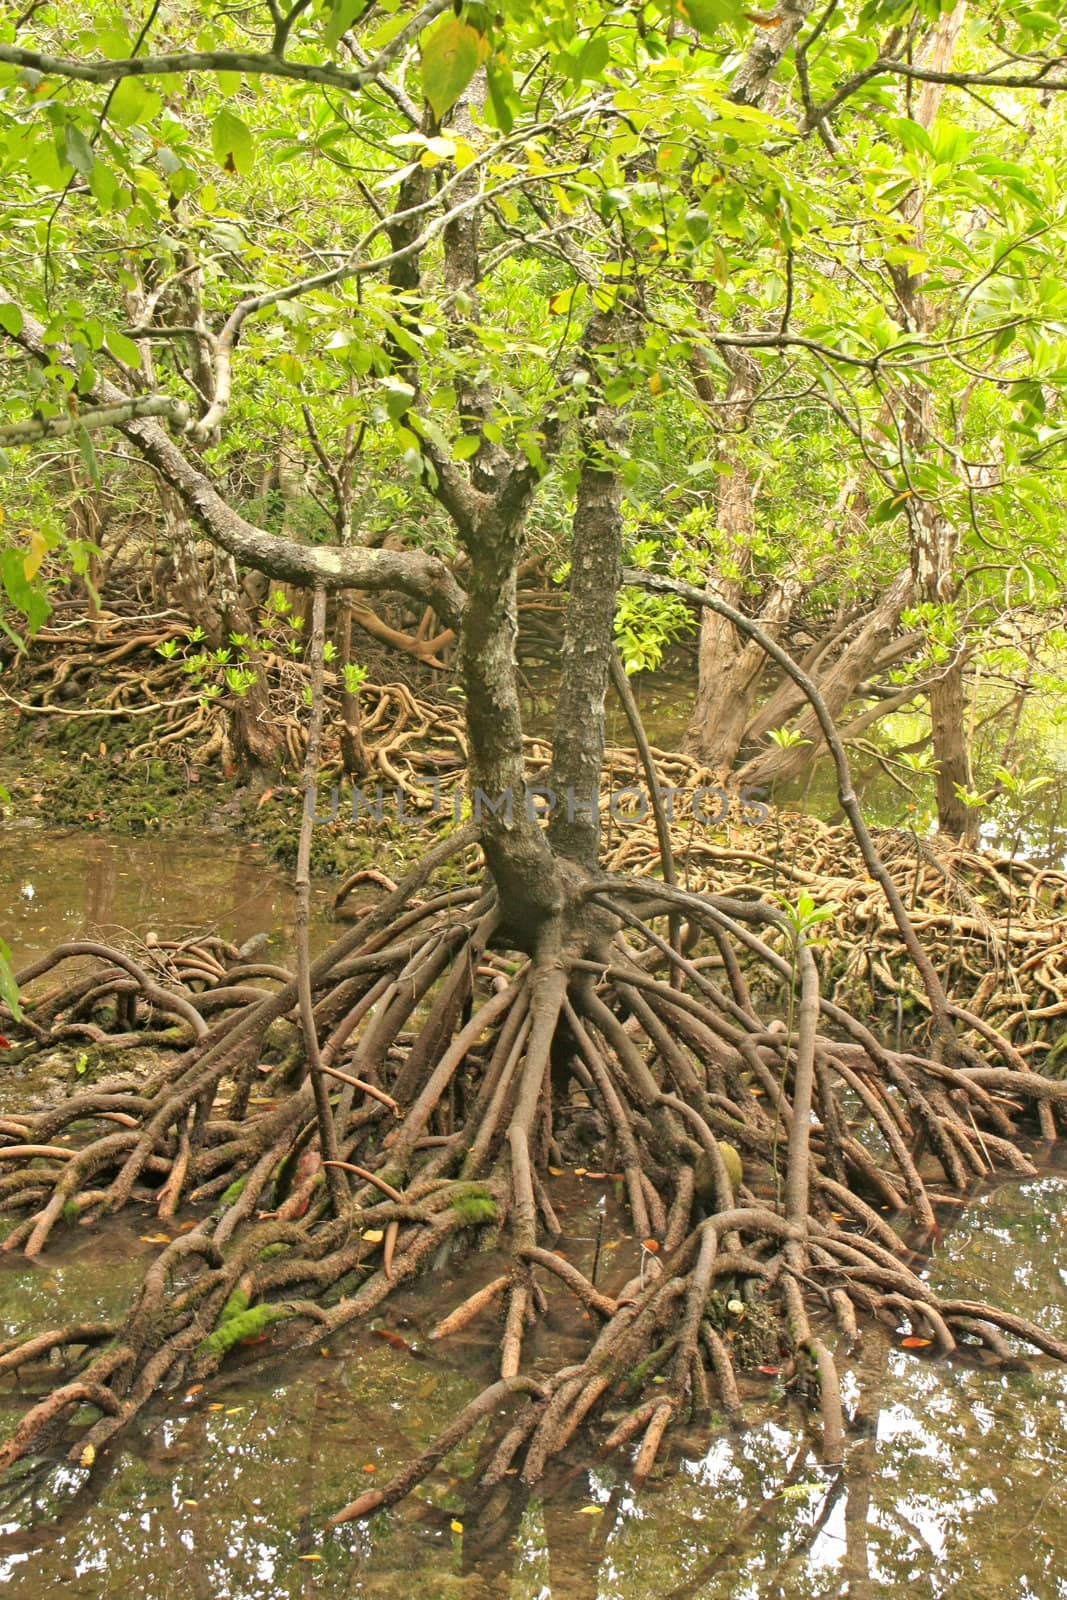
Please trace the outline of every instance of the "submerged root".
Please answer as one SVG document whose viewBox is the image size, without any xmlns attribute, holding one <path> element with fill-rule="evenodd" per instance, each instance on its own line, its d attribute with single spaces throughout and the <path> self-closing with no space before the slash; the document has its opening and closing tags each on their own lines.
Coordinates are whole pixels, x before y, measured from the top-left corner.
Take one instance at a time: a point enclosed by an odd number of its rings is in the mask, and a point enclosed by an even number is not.
<svg viewBox="0 0 1067 1600">
<path fill-rule="evenodd" d="M 932 1294 L 887 1212 L 898 1209 L 923 1234 L 936 1226 L 936 1200 L 996 1171 L 1033 1171 L 1017 1139 L 1041 1108 L 1063 1121 L 1067 1085 L 1035 1075 L 987 1024 L 969 1055 L 952 1062 L 893 1046 L 821 991 L 815 956 L 779 907 L 749 898 L 690 894 L 644 879 L 616 877 L 590 884 L 564 939 L 526 953 L 499 946 L 495 896 L 462 867 L 472 836 L 455 833 L 309 968 L 318 1098 L 301 1029 L 298 985 L 285 969 L 245 962 L 207 941 L 139 963 L 101 944 L 66 945 L 19 977 L 24 986 L 77 962 L 89 967 L 26 1004 L 26 1049 L 64 1038 L 77 1016 L 103 1040 L 169 1033 L 173 1054 L 144 1077 L 125 1069 L 52 1106 L 0 1122 L 0 1206 L 17 1219 L 2 1248 L 38 1257 L 59 1229 L 135 1203 L 186 1221 L 150 1266 L 124 1317 L 115 1323 L 56 1327 L 0 1348 L 0 1373 L 50 1359 L 57 1383 L 30 1408 L 0 1451 L 0 1466 L 17 1462 L 87 1406 L 98 1416 L 69 1443 L 73 1461 L 102 1448 L 162 1389 L 207 1378 L 245 1341 L 303 1342 L 368 1318 L 403 1284 L 466 1243 L 490 1240 L 502 1251 L 484 1286 L 439 1318 L 432 1337 L 443 1341 L 480 1316 L 501 1318 L 500 1375 L 396 1479 L 337 1512 L 334 1524 L 394 1503 L 467 1435 L 506 1406 L 512 1414 L 483 1471 L 486 1484 L 515 1468 L 531 1483 L 612 1396 L 625 1401 L 605 1448 L 635 1447 L 634 1477 L 651 1473 L 675 1422 L 741 1413 L 739 1369 L 774 1358 L 818 1404 L 825 1460 L 840 1460 L 846 1431 L 830 1340 L 854 1341 L 865 1317 L 890 1318 L 947 1355 L 960 1343 L 983 1345 L 991 1359 L 1019 1359 L 1008 1338 L 1065 1361 L 1067 1346 L 1009 1311 Z M 618 1185 L 636 1235 L 606 1279 L 552 1252 L 559 1232 L 546 1173 L 580 1123 Z M 548 1376 L 527 1372 L 527 1342 L 551 1290 L 571 1297 L 590 1332 L 583 1359 Z"/>
</svg>

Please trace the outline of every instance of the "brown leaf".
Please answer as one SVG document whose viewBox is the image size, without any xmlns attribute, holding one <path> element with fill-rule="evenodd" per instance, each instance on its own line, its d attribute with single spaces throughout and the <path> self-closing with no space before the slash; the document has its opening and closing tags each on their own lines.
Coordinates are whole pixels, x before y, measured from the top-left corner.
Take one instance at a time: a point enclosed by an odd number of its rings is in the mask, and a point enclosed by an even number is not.
<svg viewBox="0 0 1067 1600">
<path fill-rule="evenodd" d="M 381 1340 L 393 1348 L 408 1353 L 412 1353 L 412 1346 L 400 1335 L 389 1329 L 373 1329 L 372 1336 Z"/>
</svg>

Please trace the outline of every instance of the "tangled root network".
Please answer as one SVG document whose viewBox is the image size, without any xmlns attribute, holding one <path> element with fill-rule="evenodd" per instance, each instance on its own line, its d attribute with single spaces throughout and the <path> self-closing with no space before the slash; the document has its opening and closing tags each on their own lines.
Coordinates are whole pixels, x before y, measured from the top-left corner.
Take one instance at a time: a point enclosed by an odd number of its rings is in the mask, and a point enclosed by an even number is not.
<svg viewBox="0 0 1067 1600">
<path fill-rule="evenodd" d="M 64 1435 L 75 1461 L 107 1445 L 159 1390 L 209 1377 L 237 1344 L 271 1328 L 279 1346 L 310 1340 L 372 1316 L 398 1287 L 472 1242 L 494 1245 L 486 1284 L 437 1323 L 441 1340 L 481 1315 L 501 1318 L 499 1374 L 416 1461 L 336 1513 L 337 1523 L 397 1501 L 486 1417 L 496 1429 L 482 1463 L 487 1486 L 514 1469 L 531 1483 L 607 1400 L 623 1392 L 633 1404 L 603 1443 L 634 1446 L 634 1477 L 647 1476 L 672 1422 L 740 1413 L 737 1371 L 745 1356 L 717 1309 L 740 1299 L 819 1407 L 825 1461 L 840 1459 L 846 1428 L 832 1348 L 855 1341 L 861 1318 L 882 1315 L 948 1355 L 961 1343 L 984 1346 L 989 1359 L 1018 1359 L 1012 1339 L 1063 1360 L 1067 1346 L 1007 1309 L 931 1293 L 898 1226 L 933 1232 L 936 1200 L 996 1171 L 1032 1172 L 1020 1134 L 1054 1135 L 1067 1090 L 981 1017 L 952 1007 L 956 1041 L 924 1024 L 925 1051 L 909 1050 L 821 991 L 827 956 L 781 903 L 744 893 L 692 892 L 624 873 L 589 881 L 571 927 L 529 951 L 511 949 L 469 831 L 445 838 L 309 967 L 311 1037 L 300 1026 L 300 982 L 285 967 L 245 960 L 219 939 L 128 954 L 93 943 L 66 943 L 17 977 L 23 987 L 76 961 L 75 976 L 27 1003 L 22 1023 L 5 1023 L 23 1054 L 86 1038 L 105 1050 L 153 1043 L 151 1071 L 114 1073 L 49 1109 L 0 1117 L 0 1206 L 16 1220 L 2 1247 L 37 1258 L 60 1228 L 149 1202 L 162 1219 L 184 1218 L 118 1321 L 52 1328 L 0 1347 L 0 1372 L 47 1359 L 54 1386 L 29 1409 L 0 1450 L 4 1467 Z M 571 1141 L 578 1117 L 602 1167 L 616 1174 L 632 1228 L 629 1263 L 600 1284 L 552 1249 L 561 1231 L 544 1176 Z M 553 1280 L 589 1313 L 583 1359 L 549 1374 L 524 1369 L 524 1350 Z M 75 1436 L 72 1414 L 94 1416 Z"/>
</svg>

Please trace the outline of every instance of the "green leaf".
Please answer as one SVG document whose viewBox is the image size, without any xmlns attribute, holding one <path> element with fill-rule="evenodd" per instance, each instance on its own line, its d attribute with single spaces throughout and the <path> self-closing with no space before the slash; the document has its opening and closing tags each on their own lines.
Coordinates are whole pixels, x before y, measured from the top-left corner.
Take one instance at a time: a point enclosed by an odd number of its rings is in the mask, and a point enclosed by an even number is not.
<svg viewBox="0 0 1067 1600">
<path fill-rule="evenodd" d="M 227 107 L 222 107 L 217 115 L 212 126 L 211 139 L 213 153 L 224 170 L 244 175 L 250 171 L 254 156 L 254 144 L 251 132 L 243 120 Z"/>
<path fill-rule="evenodd" d="M 105 336 L 105 342 L 111 354 L 126 364 L 136 369 L 140 367 L 140 354 L 137 344 L 130 338 L 116 330 L 109 330 Z"/>
<path fill-rule="evenodd" d="M 11 336 L 16 336 L 22 331 L 23 323 L 23 317 L 21 311 L 16 305 L 6 302 L 0 302 L 0 327 Z"/>
<path fill-rule="evenodd" d="M 14 1020 L 18 1022 L 22 1020 L 23 1013 L 19 1001 L 19 992 L 10 963 L 10 952 L 6 944 L 0 939 L 0 998 L 10 1011 Z"/>
<path fill-rule="evenodd" d="M 610 48 L 607 39 L 602 35 L 597 35 L 587 42 L 576 59 L 569 67 L 570 74 L 576 82 L 600 79 L 610 59 Z"/>
<path fill-rule="evenodd" d="M 84 426 L 79 425 L 76 430 L 76 437 L 81 458 L 94 484 L 99 488 L 101 480 L 95 451 L 90 434 Z"/>
<path fill-rule="evenodd" d="M 67 123 L 64 130 L 63 152 L 65 161 L 85 178 L 92 172 L 95 162 L 93 151 L 83 132 L 74 123 Z"/>
<path fill-rule="evenodd" d="M 495 52 L 487 64 L 488 108 L 490 118 L 505 135 L 512 130 L 519 103 L 514 87 L 514 76 L 506 56 L 501 52 Z"/>
<path fill-rule="evenodd" d="M 459 98 L 489 53 L 489 44 L 485 36 L 461 18 L 453 15 L 444 19 L 421 38 L 423 93 L 439 121 Z"/>
<path fill-rule="evenodd" d="M 737 0 L 681 0 L 681 9 L 683 13 L 702 35 L 713 35 L 721 25 L 738 21 L 743 9 Z"/>
<path fill-rule="evenodd" d="M 146 124 L 154 118 L 162 107 L 162 98 L 157 92 L 149 88 L 137 77 L 128 77 L 120 81 L 111 98 L 108 110 L 108 120 L 120 127 Z"/>
<path fill-rule="evenodd" d="M 917 154 L 921 154 L 932 157 L 935 151 L 929 133 L 922 125 L 907 118 L 895 118 L 890 123 L 905 150 Z"/>
<path fill-rule="evenodd" d="M 330 14 L 324 32 L 324 42 L 331 50 L 366 8 L 365 0 L 333 0 L 330 10 Z"/>
</svg>

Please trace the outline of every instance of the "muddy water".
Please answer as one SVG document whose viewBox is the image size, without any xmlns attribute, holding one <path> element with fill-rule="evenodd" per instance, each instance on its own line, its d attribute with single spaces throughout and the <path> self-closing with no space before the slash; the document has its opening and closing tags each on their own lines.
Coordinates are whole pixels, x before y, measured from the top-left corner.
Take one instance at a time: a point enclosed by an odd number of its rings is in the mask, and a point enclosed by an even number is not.
<svg viewBox="0 0 1067 1600">
<path fill-rule="evenodd" d="M 288 945 L 294 912 L 292 883 L 280 869 L 257 859 L 257 848 L 200 836 L 112 837 L 69 830 L 34 830 L 0 826 L 0 935 L 11 949 L 16 966 L 22 966 L 62 941 L 93 936 L 122 943 L 154 931 L 161 940 L 186 937 L 195 932 L 215 932 L 239 944 L 260 931 L 268 934 L 279 952 Z M 314 892 L 321 921 L 329 902 L 330 890 L 323 885 Z"/>
<path fill-rule="evenodd" d="M 273 1362 L 256 1352 L 203 1391 L 174 1395 L 89 1471 L 67 1465 L 58 1440 L 53 1461 L 0 1491 L 0 1582 L 22 1600 L 66 1594 L 92 1600 L 135 1591 L 152 1599 L 257 1600 L 302 1595 L 403 1600 L 414 1594 L 475 1600 L 866 1600 L 1058 1600 L 1067 1595 L 1067 1374 L 1040 1359 L 1015 1372 L 929 1360 L 902 1349 L 891 1332 L 869 1331 L 844 1380 L 853 1429 L 843 1472 L 820 1469 L 804 1414 L 774 1395 L 748 1400 L 744 1429 L 694 1429 L 677 1440 L 660 1479 L 634 1494 L 620 1462 L 574 1461 L 534 1494 L 514 1480 L 486 1507 L 475 1507 L 466 1481 L 478 1458 L 478 1440 L 455 1454 L 397 1511 L 327 1536 L 325 1517 L 421 1447 L 487 1379 L 497 1335 L 489 1318 L 456 1347 L 425 1344 L 428 1322 L 493 1266 L 483 1260 L 436 1279 L 432 1306 L 415 1293 L 390 1310 L 390 1341 L 366 1330 Z M 1061 1241 L 1067 1220 L 1067 1184 L 1060 1172 L 980 1196 L 944 1237 L 928 1270 L 937 1287 L 999 1298 L 1067 1334 L 1067 1293 Z M 0 1274 L 0 1337 L 58 1318 L 116 1311 L 153 1251 L 132 1225 L 116 1225 L 106 1237 L 68 1241 L 42 1266 L 7 1264 Z M 560 1361 L 567 1335 L 562 1321 L 532 1356 Z M 587 1203 L 575 1202 L 570 1226 L 584 1234 L 595 1196 L 587 1183 Z M 10 1386 L 0 1392 L 0 1422 L 10 1426 L 20 1407 Z"/>
<path fill-rule="evenodd" d="M 635 1495 L 621 1463 L 576 1456 L 533 1493 L 512 1478 L 487 1506 L 476 1505 L 468 1482 L 485 1441 L 478 1437 L 451 1457 L 396 1511 L 328 1536 L 321 1529 L 329 1514 L 419 1450 L 491 1376 L 498 1329 L 490 1316 L 444 1346 L 425 1342 L 430 1323 L 493 1272 L 493 1262 L 479 1256 L 390 1305 L 388 1323 L 272 1360 L 269 1345 L 251 1350 L 205 1390 L 168 1396 L 88 1470 L 66 1463 L 67 1439 L 56 1439 L 50 1459 L 0 1486 L 0 1583 L 18 1600 L 143 1594 L 150 1600 L 269 1600 L 292 1596 L 402 1600 L 414 1594 L 463 1600 L 661 1600 L 1067 1600 L 1067 1373 L 1040 1359 L 1013 1373 L 906 1352 L 891 1330 L 870 1329 L 844 1380 L 852 1427 L 844 1470 L 823 1472 L 812 1447 L 811 1419 L 763 1378 L 749 1381 L 743 1429 L 694 1429 L 675 1438 L 661 1476 Z M 20 962 L 62 938 L 84 933 L 174 936 L 210 926 L 236 940 L 288 925 L 292 902 L 284 878 L 234 846 L 8 833 L 0 838 L 0 927 Z M 1067 1336 L 1067 1149 L 1041 1178 L 985 1192 L 947 1229 L 927 1269 L 935 1286 L 1013 1306 Z M 104 1235 L 67 1231 L 37 1267 L 5 1258 L 0 1269 L 0 1339 L 51 1324 L 117 1315 L 157 1248 L 155 1219 L 115 1220 Z M 573 1177 L 555 1199 L 569 1221 L 560 1247 L 578 1261 L 588 1254 L 598 1187 Z M 558 1297 L 530 1355 L 547 1370 L 578 1353 L 578 1332 Z M 48 1374 L 27 1369 L 22 1384 L 0 1379 L 0 1433 L 7 1433 Z"/>
</svg>

